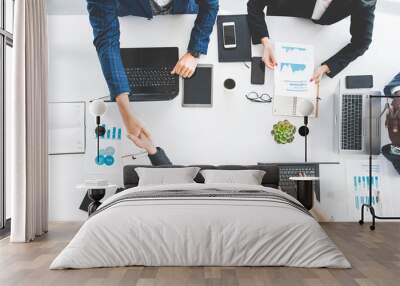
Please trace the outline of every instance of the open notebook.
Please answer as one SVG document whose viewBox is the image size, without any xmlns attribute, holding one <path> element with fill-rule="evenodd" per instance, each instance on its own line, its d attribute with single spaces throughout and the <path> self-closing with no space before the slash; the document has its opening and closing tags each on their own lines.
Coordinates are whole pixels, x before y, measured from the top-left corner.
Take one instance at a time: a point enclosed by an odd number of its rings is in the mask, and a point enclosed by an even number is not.
<svg viewBox="0 0 400 286">
<path fill-rule="evenodd" d="M 314 51 L 313 46 L 307 45 L 288 43 L 275 43 L 275 54 L 277 59 L 278 65 L 275 70 L 274 75 L 274 90 L 273 113 L 275 115 L 294 116 L 303 116 L 298 111 L 298 107 L 302 100 L 308 99 L 314 103 L 314 112 L 309 116 L 314 117 L 318 117 L 318 99 L 319 89 L 317 85 L 310 81 L 314 71 Z"/>
<path fill-rule="evenodd" d="M 304 101 L 304 99 L 300 97 L 286 96 L 276 96 L 276 93 L 273 100 L 273 114 L 275 115 L 290 116 L 302 116 L 300 117 L 304 116 L 298 112 L 298 107 L 303 99 Z M 317 96 L 311 99 L 312 103 L 313 101 L 314 107 L 315 107 L 313 113 L 308 117 L 318 117 L 319 111 L 319 101 L 317 97 Z"/>
</svg>

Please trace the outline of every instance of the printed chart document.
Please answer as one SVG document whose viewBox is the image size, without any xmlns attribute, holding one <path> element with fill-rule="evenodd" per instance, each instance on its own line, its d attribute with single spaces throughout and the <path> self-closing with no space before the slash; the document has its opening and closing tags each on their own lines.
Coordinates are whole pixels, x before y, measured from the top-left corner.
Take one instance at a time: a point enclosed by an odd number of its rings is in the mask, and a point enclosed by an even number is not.
<svg viewBox="0 0 400 286">
<path fill-rule="evenodd" d="M 386 191 L 390 191 L 390 189 L 384 187 L 384 165 L 380 159 L 375 159 L 372 165 L 372 176 L 370 182 L 369 173 L 369 160 L 346 160 L 347 184 L 347 192 L 349 200 L 347 202 L 349 211 L 348 216 L 359 220 L 361 208 L 363 204 L 369 204 L 370 199 L 369 194 L 369 185 L 372 184 L 372 193 L 371 202 L 377 215 L 390 215 L 396 212 L 390 200 L 386 199 L 391 196 Z M 368 213 L 369 209 L 364 208 Z"/>
<path fill-rule="evenodd" d="M 311 116 L 313 117 L 317 116 L 318 111 L 317 94 L 318 96 L 317 86 L 314 82 L 310 82 L 310 78 L 312 77 L 314 70 L 314 50 L 313 46 L 307 45 L 288 43 L 275 43 L 275 52 L 278 64 L 274 73 L 274 103 L 273 112 L 275 115 L 296 116 L 303 116 L 298 113 L 297 106 L 300 104 L 301 100 L 307 99 L 313 102 L 315 107 L 314 112 Z"/>
<path fill-rule="evenodd" d="M 125 132 L 121 123 L 118 109 L 116 105 L 107 103 L 107 111 L 101 118 L 101 126 L 103 126 L 105 130 L 105 134 L 99 138 L 100 143 L 99 148 L 99 154 L 97 154 L 97 136 L 95 132 L 96 126 L 96 120 L 92 116 L 87 122 L 87 128 L 86 135 L 88 147 L 85 156 L 86 160 L 85 165 L 85 171 L 88 176 L 94 178 L 101 176 L 101 177 L 111 181 L 115 178 L 115 174 L 120 174 L 122 167 L 122 162 L 121 155 L 125 153 L 124 149 L 123 142 L 126 141 L 126 147 L 129 148 L 131 144 L 126 140 L 124 140 L 125 136 Z"/>
</svg>

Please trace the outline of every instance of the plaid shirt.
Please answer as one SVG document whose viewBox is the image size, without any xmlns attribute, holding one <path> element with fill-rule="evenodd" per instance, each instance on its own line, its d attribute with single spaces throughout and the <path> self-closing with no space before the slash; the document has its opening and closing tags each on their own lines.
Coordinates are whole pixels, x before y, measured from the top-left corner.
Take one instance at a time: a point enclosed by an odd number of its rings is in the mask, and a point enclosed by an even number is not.
<svg viewBox="0 0 400 286">
<path fill-rule="evenodd" d="M 135 15 L 150 18 L 153 16 L 150 4 L 148 0 L 87 0 L 90 23 L 93 29 L 94 38 L 93 42 L 96 48 L 104 76 L 107 82 L 111 98 L 114 101 L 117 95 L 130 92 L 129 84 L 122 61 L 120 54 L 120 32 L 118 16 Z M 201 53 L 206 55 L 209 42 L 209 38 L 215 22 L 219 6 L 217 0 L 173 0 L 172 14 L 190 14 L 197 13 L 197 17 L 193 28 L 191 34 L 188 50 Z"/>
</svg>

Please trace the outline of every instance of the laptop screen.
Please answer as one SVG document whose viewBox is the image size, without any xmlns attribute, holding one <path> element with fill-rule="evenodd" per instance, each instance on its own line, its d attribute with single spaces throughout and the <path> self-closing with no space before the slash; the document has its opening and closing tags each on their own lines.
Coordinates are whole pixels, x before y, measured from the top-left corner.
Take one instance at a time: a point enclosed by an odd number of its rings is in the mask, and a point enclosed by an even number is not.
<svg viewBox="0 0 400 286">
<path fill-rule="evenodd" d="M 121 48 L 121 57 L 125 68 L 146 67 L 171 66 L 175 66 L 178 60 L 178 47 L 158 47 L 156 48 Z"/>
</svg>

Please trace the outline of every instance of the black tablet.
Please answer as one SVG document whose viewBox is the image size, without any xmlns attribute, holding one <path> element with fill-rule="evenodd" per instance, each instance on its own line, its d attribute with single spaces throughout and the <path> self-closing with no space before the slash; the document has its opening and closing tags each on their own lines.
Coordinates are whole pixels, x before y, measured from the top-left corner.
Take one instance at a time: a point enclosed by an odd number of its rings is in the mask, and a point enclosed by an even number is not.
<svg viewBox="0 0 400 286">
<path fill-rule="evenodd" d="M 184 79 L 184 90 L 182 106 L 185 107 L 212 107 L 212 95 L 213 73 L 213 69 L 212 65 L 199 64 L 194 74 L 191 78 Z"/>
</svg>

